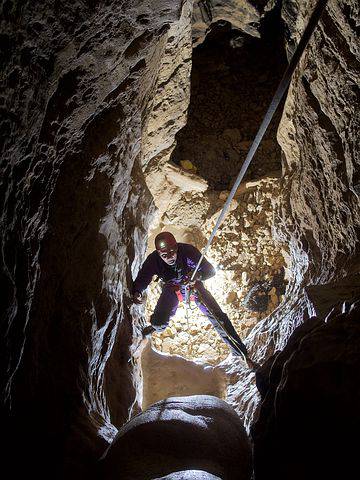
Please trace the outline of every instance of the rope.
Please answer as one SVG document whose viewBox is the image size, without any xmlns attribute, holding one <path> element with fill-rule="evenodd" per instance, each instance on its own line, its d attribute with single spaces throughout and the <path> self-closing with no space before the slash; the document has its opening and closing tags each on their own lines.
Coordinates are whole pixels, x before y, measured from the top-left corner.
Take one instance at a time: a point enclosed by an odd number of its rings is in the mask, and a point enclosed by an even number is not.
<svg viewBox="0 0 360 480">
<path fill-rule="evenodd" d="M 293 73 L 300 60 L 302 54 L 305 49 L 326 5 L 328 0 L 318 0 L 316 5 L 297 47 L 274 95 L 270 105 L 261 124 L 240 171 L 214 227 L 197 265 L 192 275 L 191 280 L 193 280 L 206 253 L 223 219 L 238 188 L 254 156 L 280 102 L 289 85 Z"/>
</svg>

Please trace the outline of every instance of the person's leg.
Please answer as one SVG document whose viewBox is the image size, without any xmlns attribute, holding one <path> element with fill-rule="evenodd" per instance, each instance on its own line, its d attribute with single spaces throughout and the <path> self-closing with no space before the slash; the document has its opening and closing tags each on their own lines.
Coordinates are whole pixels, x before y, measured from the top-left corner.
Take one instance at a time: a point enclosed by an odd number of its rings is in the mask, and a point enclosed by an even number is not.
<svg viewBox="0 0 360 480">
<path fill-rule="evenodd" d="M 178 306 L 179 301 L 175 292 L 174 288 L 171 286 L 165 285 L 160 296 L 153 313 L 150 317 L 150 324 L 154 327 L 156 331 L 162 331 L 168 326 L 170 318 L 175 314 Z"/>
<path fill-rule="evenodd" d="M 247 349 L 241 340 L 230 320 L 226 314 L 222 310 L 214 298 L 208 290 L 206 290 L 203 284 L 198 284 L 198 297 L 196 301 L 197 305 L 204 315 L 205 314 L 217 332 L 223 340 L 237 356 L 241 351 L 246 357 L 248 354 Z M 232 340 L 228 337 L 227 333 L 231 336 Z"/>
</svg>

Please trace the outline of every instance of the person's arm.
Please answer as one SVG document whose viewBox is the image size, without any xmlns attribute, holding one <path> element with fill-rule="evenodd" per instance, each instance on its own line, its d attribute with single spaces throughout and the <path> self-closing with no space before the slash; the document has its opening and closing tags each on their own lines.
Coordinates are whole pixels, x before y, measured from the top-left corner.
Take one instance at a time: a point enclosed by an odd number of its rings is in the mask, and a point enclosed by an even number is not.
<svg viewBox="0 0 360 480">
<path fill-rule="evenodd" d="M 206 280 L 214 276 L 216 272 L 214 268 L 210 262 L 204 257 L 198 270 L 196 275 L 198 280 Z M 201 252 L 197 248 L 192 245 L 188 245 L 189 249 L 189 252 L 191 259 L 194 263 L 193 269 L 195 269 L 197 264 L 201 257 Z"/>
<path fill-rule="evenodd" d="M 146 259 L 141 268 L 133 284 L 133 294 L 137 293 L 141 295 L 146 289 L 150 283 L 153 277 L 157 273 L 156 264 L 156 260 L 151 253 Z"/>
</svg>

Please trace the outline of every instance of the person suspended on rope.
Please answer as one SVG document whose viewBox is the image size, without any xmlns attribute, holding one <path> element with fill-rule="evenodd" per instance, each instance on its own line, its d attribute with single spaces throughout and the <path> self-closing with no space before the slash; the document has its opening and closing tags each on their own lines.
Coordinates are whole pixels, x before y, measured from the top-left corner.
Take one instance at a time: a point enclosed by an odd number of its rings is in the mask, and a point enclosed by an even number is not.
<svg viewBox="0 0 360 480">
<path fill-rule="evenodd" d="M 140 305 L 144 299 L 143 294 L 155 275 L 159 277 L 163 283 L 162 291 L 154 311 L 150 317 L 150 324 L 143 331 L 143 336 L 164 330 L 168 325 L 171 317 L 175 315 L 179 302 L 186 297 L 186 289 L 190 286 L 193 290 L 193 295 L 195 303 L 200 310 L 209 320 L 222 339 L 230 348 L 234 354 L 248 357 L 247 349 L 241 340 L 227 315 L 222 310 L 212 295 L 204 286 L 203 282 L 216 274 L 215 270 L 209 261 L 203 258 L 195 277 L 191 282 L 191 273 L 195 268 L 201 256 L 200 250 L 190 244 L 177 242 L 174 236 L 169 232 L 162 232 L 155 237 L 155 249 L 145 260 L 133 284 L 133 302 Z"/>
</svg>

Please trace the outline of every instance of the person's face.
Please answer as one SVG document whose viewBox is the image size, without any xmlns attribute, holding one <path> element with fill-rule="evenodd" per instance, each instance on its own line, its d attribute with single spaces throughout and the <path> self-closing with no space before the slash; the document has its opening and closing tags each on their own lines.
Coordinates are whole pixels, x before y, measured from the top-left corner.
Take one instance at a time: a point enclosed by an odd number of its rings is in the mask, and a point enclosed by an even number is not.
<svg viewBox="0 0 360 480">
<path fill-rule="evenodd" d="M 158 253 L 162 260 L 166 263 L 171 266 L 175 264 L 177 259 L 177 247 L 175 247 L 165 251 L 158 251 Z"/>
</svg>

